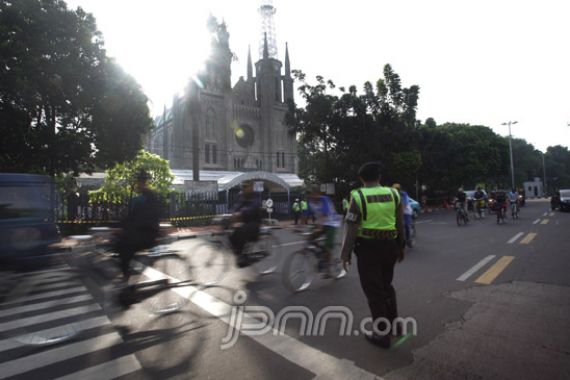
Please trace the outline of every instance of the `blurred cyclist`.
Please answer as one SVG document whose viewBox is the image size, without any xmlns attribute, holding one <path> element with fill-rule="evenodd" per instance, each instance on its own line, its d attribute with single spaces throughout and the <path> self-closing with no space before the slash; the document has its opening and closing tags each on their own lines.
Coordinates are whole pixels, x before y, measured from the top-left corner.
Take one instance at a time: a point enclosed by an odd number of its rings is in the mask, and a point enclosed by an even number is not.
<svg viewBox="0 0 570 380">
<path fill-rule="evenodd" d="M 331 257 L 336 235 L 336 231 L 340 226 L 340 218 L 336 211 L 333 203 L 329 197 L 320 193 L 319 185 L 312 185 L 308 193 L 309 207 L 315 218 L 316 229 L 311 237 L 315 239 L 321 235 L 325 235 L 325 243 L 323 251 L 324 256 L 323 256 L 321 264 L 324 268 L 324 278 L 331 278 Z"/>
<path fill-rule="evenodd" d="M 150 176 L 146 171 L 140 170 L 136 176 L 135 190 L 139 195 L 132 199 L 130 209 L 127 217 L 123 220 L 116 244 L 116 250 L 119 255 L 121 263 L 121 269 L 125 280 L 128 280 L 130 273 L 129 269 L 131 261 L 136 252 L 150 248 L 156 245 L 156 240 L 159 236 L 160 216 L 161 210 L 160 201 L 158 195 L 148 187 L 148 183 Z"/>
<path fill-rule="evenodd" d="M 234 230 L 230 238 L 230 242 L 234 252 L 237 256 L 237 263 L 238 267 L 245 267 L 250 264 L 246 255 L 243 255 L 243 249 L 248 242 L 257 240 L 259 235 L 261 222 L 261 212 L 260 203 L 258 198 L 253 190 L 253 184 L 245 181 L 242 186 L 241 200 L 235 209 L 233 215 L 233 221 L 240 223 Z"/>
<path fill-rule="evenodd" d="M 409 196 L 406 191 L 402 191 L 399 183 L 394 183 L 392 187 L 397 190 L 398 190 L 401 195 L 402 202 L 404 209 L 404 217 L 405 227 L 406 241 L 410 241 L 411 226 L 413 222 L 413 211 L 409 201 Z"/>
</svg>

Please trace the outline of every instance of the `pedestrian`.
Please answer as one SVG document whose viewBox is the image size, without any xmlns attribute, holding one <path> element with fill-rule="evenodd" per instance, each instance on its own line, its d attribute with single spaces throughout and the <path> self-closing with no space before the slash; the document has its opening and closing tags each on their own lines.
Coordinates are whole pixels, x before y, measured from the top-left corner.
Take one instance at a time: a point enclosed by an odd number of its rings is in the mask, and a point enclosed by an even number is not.
<svg viewBox="0 0 570 380">
<path fill-rule="evenodd" d="M 294 225 L 298 225 L 298 221 L 301 213 L 301 207 L 299 199 L 297 197 L 294 202 L 292 206 L 292 208 L 294 219 Z"/>
<path fill-rule="evenodd" d="M 309 210 L 308 204 L 306 200 L 304 198 L 301 202 L 301 210 L 303 218 L 303 221 L 305 225 L 308 224 Z"/>
<path fill-rule="evenodd" d="M 342 245 L 341 258 L 345 271 L 351 263 L 351 254 L 353 249 L 358 259 L 357 264 L 361 286 L 366 296 L 373 320 L 374 332 L 365 334 L 366 339 L 378 346 L 388 349 L 391 344 L 390 333 L 397 336 L 398 332 L 394 327 L 397 316 L 397 306 L 395 290 L 392 284 L 395 263 L 402 261 L 404 257 L 405 235 L 404 226 L 403 205 L 396 189 L 380 186 L 380 172 L 379 163 L 370 162 L 363 165 L 358 172 L 358 177 L 363 187 L 352 192 L 349 210 L 346 216 L 346 230 Z"/>
</svg>

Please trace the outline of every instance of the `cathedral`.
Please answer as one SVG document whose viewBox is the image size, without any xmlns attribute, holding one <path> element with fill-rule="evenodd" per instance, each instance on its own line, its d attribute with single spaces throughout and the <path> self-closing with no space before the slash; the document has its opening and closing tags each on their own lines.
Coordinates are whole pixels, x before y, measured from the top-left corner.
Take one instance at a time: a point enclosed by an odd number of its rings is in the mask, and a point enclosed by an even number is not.
<svg viewBox="0 0 570 380">
<path fill-rule="evenodd" d="M 241 76 L 233 87 L 231 81 L 231 64 L 234 56 L 229 45 L 229 35 L 226 25 L 211 17 L 207 24 L 211 37 L 211 52 L 203 71 L 191 80 L 183 96 L 175 96 L 172 105 L 155 119 L 155 127 L 147 143 L 150 151 L 168 160 L 174 173 L 193 169 L 196 164 L 201 172 L 258 172 L 273 176 L 291 176 L 297 178 L 297 149 L 295 135 L 290 132 L 284 121 L 289 102 L 293 101 L 294 91 L 288 49 L 286 44 L 284 62 L 278 61 L 275 34 L 271 23 L 262 25 L 262 35 L 260 43 L 260 59 L 253 64 L 250 48 L 248 52 L 245 77 Z M 275 12 L 270 1 L 260 7 L 260 13 L 271 16 Z"/>
</svg>

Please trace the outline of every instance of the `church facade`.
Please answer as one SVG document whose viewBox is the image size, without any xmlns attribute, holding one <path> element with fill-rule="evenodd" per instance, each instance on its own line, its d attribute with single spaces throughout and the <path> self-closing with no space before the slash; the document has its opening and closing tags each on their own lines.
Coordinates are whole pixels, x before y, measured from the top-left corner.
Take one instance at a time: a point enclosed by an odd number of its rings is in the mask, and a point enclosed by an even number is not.
<svg viewBox="0 0 570 380">
<path fill-rule="evenodd" d="M 231 65 L 233 57 L 229 44 L 229 35 L 226 25 L 211 18 L 208 24 L 211 35 L 211 53 L 203 71 L 191 80 L 183 96 L 175 96 L 172 105 L 155 119 L 155 127 L 148 140 L 148 150 L 170 161 L 171 169 L 191 170 L 196 163 L 201 171 L 268 172 L 278 174 L 297 173 L 298 162 L 296 136 L 290 132 L 284 121 L 289 102 L 295 98 L 288 49 L 286 45 L 284 63 L 277 59 L 277 49 L 268 42 L 267 34 L 263 35 L 260 59 L 254 64 L 251 57 L 251 48 L 248 53 L 245 77 L 240 77 L 233 87 L 231 81 Z"/>
</svg>

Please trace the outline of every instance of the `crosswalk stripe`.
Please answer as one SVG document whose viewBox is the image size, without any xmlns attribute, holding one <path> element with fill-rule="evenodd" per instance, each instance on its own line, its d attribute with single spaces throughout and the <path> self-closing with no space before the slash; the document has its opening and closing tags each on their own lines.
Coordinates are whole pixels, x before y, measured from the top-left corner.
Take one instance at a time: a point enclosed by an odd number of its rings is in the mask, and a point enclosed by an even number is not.
<svg viewBox="0 0 570 380">
<path fill-rule="evenodd" d="M 27 328 L 36 324 L 53 321 L 59 319 L 76 316 L 100 310 L 102 309 L 98 304 L 94 303 L 89 305 L 72 308 L 53 312 L 26 318 L 19 319 L 7 322 L 0 323 L 0 331 L 5 331 L 18 328 Z"/>
<path fill-rule="evenodd" d="M 16 336 L 9 339 L 0 340 L 0 352 L 1 352 L 27 346 L 35 346 L 43 344 L 40 340 L 44 337 L 54 336 L 54 335 L 62 332 L 62 326 L 51 328 L 24 335 Z M 80 321 L 74 326 L 76 332 L 78 333 L 82 331 L 107 325 L 110 325 L 111 323 L 107 316 L 100 316 Z"/>
<path fill-rule="evenodd" d="M 29 281 L 25 282 L 23 281 L 18 283 L 18 285 L 24 284 L 42 291 L 43 292 L 49 290 L 63 288 L 76 287 L 81 285 L 76 279 L 71 279 L 67 281 L 60 281 L 46 284 L 36 283 Z M 3 294 L 8 296 L 10 293 Z"/>
<path fill-rule="evenodd" d="M 520 244 L 529 244 L 534 240 L 537 235 L 537 233 L 528 233 L 520 242 Z"/>
<path fill-rule="evenodd" d="M 0 318 L 16 314 L 47 309 L 51 307 L 55 307 L 60 306 L 65 304 L 69 304 L 86 301 L 93 300 L 90 294 L 84 294 L 76 296 L 67 298 L 64 300 L 54 300 L 22 306 L 10 308 L 11 309 L 0 310 Z"/>
<path fill-rule="evenodd" d="M 503 256 L 490 268 L 481 276 L 475 280 L 476 283 L 483 284 L 491 284 L 505 269 L 515 258 L 512 256 Z"/>
<path fill-rule="evenodd" d="M 512 244 L 522 236 L 525 234 L 522 232 L 517 233 L 515 236 L 514 236 L 506 243 L 511 244 Z"/>
<path fill-rule="evenodd" d="M 549 216 L 552 217 L 556 214 L 554 212 L 550 212 Z"/>
<path fill-rule="evenodd" d="M 0 306 L 4 306 L 13 304 L 39 300 L 58 296 L 65 295 L 77 292 L 85 292 L 88 290 L 83 286 L 76 286 L 78 287 L 73 287 L 50 292 L 44 292 L 28 296 L 19 297 L 16 299 L 1 303 Z"/>
<path fill-rule="evenodd" d="M 489 255 L 476 264 L 466 272 L 464 273 L 455 280 L 460 281 L 464 281 L 466 280 L 489 262 L 494 258 L 495 258 L 495 255 Z"/>
<path fill-rule="evenodd" d="M 0 379 L 3 379 L 41 368 L 53 364 L 77 357 L 82 355 L 91 353 L 99 350 L 108 348 L 122 342 L 121 338 L 118 333 L 114 332 L 105 335 L 59 347 L 13 360 L 0 364 Z"/>
<path fill-rule="evenodd" d="M 549 219 L 545 219 L 540 223 L 543 225 L 545 225 L 549 223 Z"/>
<path fill-rule="evenodd" d="M 548 216 L 548 212 L 546 212 L 542 215 L 545 217 Z"/>
<path fill-rule="evenodd" d="M 101 380 L 114 379 L 142 369 L 140 363 L 133 354 L 132 354 L 91 367 L 59 378 L 56 380 L 72 380 L 76 379 L 87 380 Z"/>
<path fill-rule="evenodd" d="M 535 222 L 534 220 L 532 224 L 535 225 L 537 224 L 542 220 L 540 219 L 541 218 L 535 220 Z"/>
</svg>

